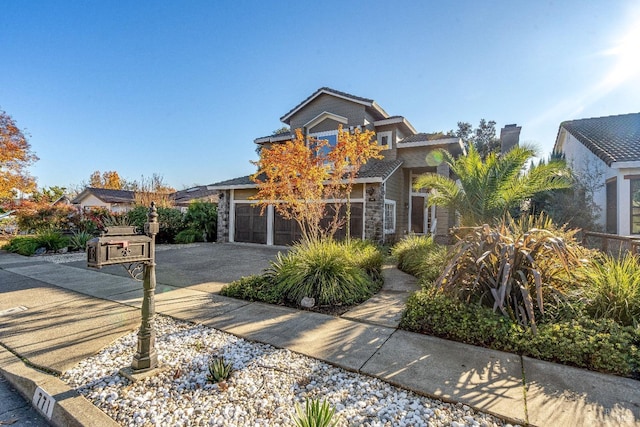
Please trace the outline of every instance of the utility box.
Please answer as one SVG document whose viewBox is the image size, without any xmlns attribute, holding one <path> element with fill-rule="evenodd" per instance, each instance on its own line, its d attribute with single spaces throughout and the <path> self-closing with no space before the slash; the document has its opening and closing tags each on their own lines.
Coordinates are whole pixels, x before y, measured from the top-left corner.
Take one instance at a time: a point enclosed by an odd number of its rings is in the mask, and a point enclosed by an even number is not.
<svg viewBox="0 0 640 427">
<path fill-rule="evenodd" d="M 136 227 L 130 226 L 117 226 L 115 227 L 109 227 L 98 237 L 92 239 L 87 242 L 87 263 L 88 267 L 100 269 L 104 266 L 118 264 L 147 263 L 152 261 L 152 238 L 146 235 L 138 233 Z"/>
</svg>

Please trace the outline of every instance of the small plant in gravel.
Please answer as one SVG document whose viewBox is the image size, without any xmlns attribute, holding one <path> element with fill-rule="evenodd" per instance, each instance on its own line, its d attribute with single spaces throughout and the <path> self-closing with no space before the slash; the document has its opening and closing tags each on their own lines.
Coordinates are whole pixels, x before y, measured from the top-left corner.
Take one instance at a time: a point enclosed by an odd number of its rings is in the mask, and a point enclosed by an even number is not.
<svg viewBox="0 0 640 427">
<path fill-rule="evenodd" d="M 338 425 L 339 417 L 335 419 L 335 409 L 331 407 L 327 401 L 314 399 L 306 399 L 304 410 L 299 403 L 296 403 L 295 408 L 296 413 L 294 417 L 294 422 L 297 427 L 334 427 Z"/>
<path fill-rule="evenodd" d="M 215 383 L 219 383 L 227 380 L 233 372 L 233 368 L 232 364 L 225 361 L 224 357 L 214 357 L 210 362 L 208 368 L 209 373 L 207 376 L 208 381 Z"/>
</svg>

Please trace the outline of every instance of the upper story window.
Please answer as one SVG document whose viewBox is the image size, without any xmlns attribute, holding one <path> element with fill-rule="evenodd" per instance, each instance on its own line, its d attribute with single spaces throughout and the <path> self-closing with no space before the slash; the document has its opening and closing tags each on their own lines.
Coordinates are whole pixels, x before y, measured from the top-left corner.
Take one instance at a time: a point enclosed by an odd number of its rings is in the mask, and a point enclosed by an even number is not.
<svg viewBox="0 0 640 427">
<path fill-rule="evenodd" d="M 386 132 L 381 132 L 377 133 L 377 135 L 378 143 L 382 146 L 388 148 L 392 148 L 392 137 L 393 133 L 390 131 L 384 131 Z"/>
<path fill-rule="evenodd" d="M 323 147 L 321 154 L 326 156 L 332 147 L 333 147 L 337 144 L 338 130 L 332 130 L 334 131 L 329 131 L 314 133 L 309 134 L 309 136 L 314 138 L 317 140 L 325 140 L 329 143 Z"/>
</svg>

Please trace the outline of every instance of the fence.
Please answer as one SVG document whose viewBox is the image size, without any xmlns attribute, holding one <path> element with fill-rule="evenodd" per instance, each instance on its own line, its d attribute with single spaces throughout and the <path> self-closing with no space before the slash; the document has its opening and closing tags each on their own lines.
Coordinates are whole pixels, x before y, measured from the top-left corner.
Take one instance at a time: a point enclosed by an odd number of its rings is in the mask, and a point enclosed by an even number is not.
<svg viewBox="0 0 640 427">
<path fill-rule="evenodd" d="M 582 234 L 582 244 L 587 247 L 592 248 L 599 249 L 604 252 L 614 256 L 630 251 L 634 254 L 640 254 L 640 238 L 622 236 L 611 234 L 595 232 L 583 231 Z"/>
</svg>

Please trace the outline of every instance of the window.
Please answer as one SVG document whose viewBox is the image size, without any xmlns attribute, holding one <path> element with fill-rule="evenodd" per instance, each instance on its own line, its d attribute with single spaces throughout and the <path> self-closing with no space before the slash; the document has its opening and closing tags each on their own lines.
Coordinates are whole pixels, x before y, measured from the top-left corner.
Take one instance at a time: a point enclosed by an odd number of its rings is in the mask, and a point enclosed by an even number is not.
<svg viewBox="0 0 640 427">
<path fill-rule="evenodd" d="M 385 200 L 384 207 L 384 234 L 390 234 L 395 233 L 396 219 L 396 202 L 392 200 Z"/>
<path fill-rule="evenodd" d="M 393 148 L 391 147 L 392 137 L 393 133 L 390 131 L 383 131 L 385 132 L 380 132 L 377 134 L 378 144 L 388 149 Z"/>
<path fill-rule="evenodd" d="M 336 146 L 337 142 L 337 130 L 334 131 L 330 131 L 315 133 L 308 135 L 318 140 L 324 140 L 328 141 L 328 145 L 323 148 L 320 154 L 323 155 L 327 155 L 331 148 Z"/>
<path fill-rule="evenodd" d="M 631 204 L 631 234 L 640 234 L 640 179 L 631 179 L 630 182 Z"/>
<path fill-rule="evenodd" d="M 606 232 L 612 234 L 617 234 L 617 214 L 618 216 L 617 207 L 617 184 L 616 177 L 606 182 Z"/>
</svg>

